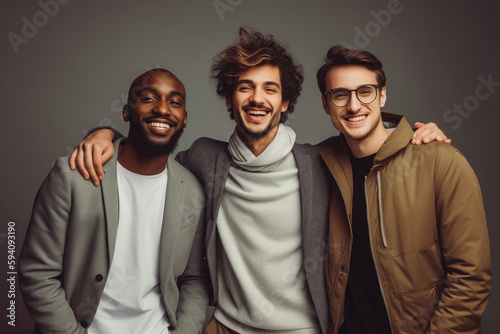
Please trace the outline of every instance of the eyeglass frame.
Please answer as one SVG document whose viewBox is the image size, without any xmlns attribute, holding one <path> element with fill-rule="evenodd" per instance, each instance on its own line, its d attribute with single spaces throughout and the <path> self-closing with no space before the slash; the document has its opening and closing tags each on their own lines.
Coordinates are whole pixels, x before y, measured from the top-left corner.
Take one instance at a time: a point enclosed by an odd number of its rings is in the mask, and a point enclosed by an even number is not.
<svg viewBox="0 0 500 334">
<path fill-rule="evenodd" d="M 360 103 L 365 104 L 369 104 L 373 102 L 377 98 L 378 94 L 378 88 L 381 86 L 377 84 L 365 84 L 355 89 L 351 90 L 344 88 L 337 88 L 326 91 L 322 94 L 326 97 L 328 95 L 329 95 L 329 99 L 332 104 L 337 107 L 343 107 L 347 106 L 350 102 L 352 97 L 352 92 L 354 91 L 356 97 Z M 375 88 L 375 96 L 372 101 L 365 103 L 367 102 L 362 102 L 358 96 L 358 90 L 366 86 L 370 86 L 374 88 Z M 345 90 L 349 92 L 349 98 L 346 104 L 340 106 L 335 104 L 332 99 L 332 92 L 336 90 Z"/>
</svg>

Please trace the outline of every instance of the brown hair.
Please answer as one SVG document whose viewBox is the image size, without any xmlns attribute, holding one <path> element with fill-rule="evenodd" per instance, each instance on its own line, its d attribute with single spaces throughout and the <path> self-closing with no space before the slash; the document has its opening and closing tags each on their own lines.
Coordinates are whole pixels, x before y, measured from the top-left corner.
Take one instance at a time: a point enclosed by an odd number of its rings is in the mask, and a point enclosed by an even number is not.
<svg viewBox="0 0 500 334">
<path fill-rule="evenodd" d="M 228 98 L 232 96 L 238 76 L 249 68 L 266 64 L 278 66 L 280 72 L 280 76 L 282 87 L 282 97 L 283 101 L 289 101 L 287 112 L 282 112 L 280 122 L 284 122 L 288 119 L 288 114 L 293 112 L 296 103 L 301 91 L 301 85 L 303 81 L 302 66 L 296 64 L 291 56 L 287 53 L 286 49 L 275 40 L 272 35 L 265 36 L 261 33 L 253 30 L 240 27 L 239 32 L 239 40 L 222 51 L 213 60 L 213 64 L 211 70 L 211 78 L 216 81 L 216 90 L 219 97 Z M 231 119 L 233 119 L 233 115 L 232 110 L 229 110 Z"/>
<path fill-rule="evenodd" d="M 330 69 L 341 66 L 350 65 L 361 65 L 376 73 L 377 78 L 377 82 L 380 88 L 385 87 L 386 83 L 386 77 L 382 67 L 382 64 L 377 57 L 367 51 L 354 49 L 349 49 L 341 45 L 333 45 L 328 51 L 324 59 L 325 63 L 317 72 L 317 81 L 320 92 L 323 94 L 326 88 L 326 75 Z"/>
</svg>

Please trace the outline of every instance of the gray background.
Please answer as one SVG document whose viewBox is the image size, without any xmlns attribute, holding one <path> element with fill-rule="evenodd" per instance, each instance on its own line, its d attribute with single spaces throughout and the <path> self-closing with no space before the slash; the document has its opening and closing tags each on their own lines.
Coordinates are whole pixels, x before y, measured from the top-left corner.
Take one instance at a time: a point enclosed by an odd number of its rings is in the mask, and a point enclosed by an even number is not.
<svg viewBox="0 0 500 334">
<path fill-rule="evenodd" d="M 371 51 L 383 61 L 388 79 L 388 103 L 384 110 L 405 114 L 410 121 L 435 121 L 466 156 L 476 172 L 482 187 L 489 228 L 494 274 L 499 267 L 500 247 L 495 240 L 499 233 L 498 176 L 496 172 L 499 160 L 496 138 L 499 117 L 500 87 L 482 88 L 479 76 L 500 83 L 498 5 L 493 1 L 482 2 L 413 0 L 342 1 L 240 0 L 170 1 L 94 1 L 72 0 L 51 9 L 51 15 L 44 14 L 43 6 L 37 1 L 3 0 L 0 6 L 2 102 L 0 215 L 0 333 L 28 333 L 33 323 L 25 309 L 18 288 L 16 300 L 16 328 L 7 326 L 6 309 L 8 305 L 6 278 L 7 222 L 16 222 L 17 251 L 21 248 L 36 191 L 57 157 L 68 153 L 89 129 L 98 125 L 112 125 L 126 134 L 127 126 L 121 119 L 121 109 L 130 81 L 146 70 L 158 66 L 170 69 L 185 83 L 188 93 L 188 126 L 178 148 L 185 149 L 198 137 L 205 136 L 226 140 L 232 131 L 233 124 L 209 80 L 209 70 L 212 57 L 235 39 L 239 25 L 250 25 L 263 32 L 272 34 L 287 45 L 299 63 L 304 64 L 305 80 L 297 108 L 288 123 L 297 131 L 298 142 L 316 143 L 337 133 L 322 109 L 314 76 L 329 46 L 341 42 Z M 500 294 L 495 286 L 483 319 L 483 333 L 500 333 L 499 309 Z M 8 37 L 9 32 L 26 38 L 16 51 Z M 37 31 L 22 31 L 26 21 L 38 24 Z M 454 105 L 465 105 L 463 116 L 449 110 Z M 216 11 L 217 4 L 226 6 Z"/>
</svg>

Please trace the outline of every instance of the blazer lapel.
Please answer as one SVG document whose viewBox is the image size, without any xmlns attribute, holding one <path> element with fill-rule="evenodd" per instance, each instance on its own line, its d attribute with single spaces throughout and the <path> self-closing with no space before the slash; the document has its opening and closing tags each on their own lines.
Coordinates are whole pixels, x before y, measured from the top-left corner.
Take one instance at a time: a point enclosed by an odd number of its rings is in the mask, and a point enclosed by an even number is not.
<svg viewBox="0 0 500 334">
<path fill-rule="evenodd" d="M 302 230 L 303 248 L 306 252 L 310 249 L 315 238 L 310 238 L 315 236 L 310 234 L 314 231 L 312 216 L 312 212 L 314 196 L 313 191 L 313 170 L 310 157 L 297 150 L 293 151 L 299 172 L 300 195 L 301 205 L 301 216 Z M 307 257 L 308 254 L 303 254 Z"/>
<path fill-rule="evenodd" d="M 216 220 L 220 206 L 225 187 L 225 185 L 229 172 L 230 164 L 232 160 L 228 152 L 225 150 L 219 153 L 216 163 L 216 165 L 213 184 L 214 184 L 213 189 L 212 217 L 213 220 Z"/>
<path fill-rule="evenodd" d="M 186 187 L 177 171 L 177 163 L 174 158 L 170 155 L 167 165 L 167 174 L 168 176 L 162 228 L 161 232 L 160 253 L 160 265 L 161 279 L 165 280 L 169 277 L 169 273 L 173 270 L 173 260 L 174 250 L 176 246 L 182 222 L 186 192 Z"/>
<path fill-rule="evenodd" d="M 328 312 L 328 302 L 326 296 L 326 286 L 324 266 L 324 252 L 326 247 L 326 243 L 328 223 L 327 219 L 329 191 L 328 180 L 322 177 L 326 175 L 321 165 L 314 161 L 319 156 L 314 156 L 309 153 L 304 153 L 303 148 L 295 145 L 293 151 L 299 172 L 302 230 L 303 267 L 305 272 L 307 283 L 323 332 L 326 332 L 329 317 Z"/>
<path fill-rule="evenodd" d="M 230 166 L 232 160 L 227 150 L 221 150 L 218 155 L 215 164 L 214 178 L 212 181 L 212 185 L 205 184 L 208 198 L 207 199 L 207 207 L 211 212 L 206 213 L 208 218 L 205 237 L 206 253 L 209 271 L 212 282 L 214 301 L 217 300 L 218 292 L 217 269 L 217 252 L 216 229 L 216 222 L 221 203 Z"/>
<path fill-rule="evenodd" d="M 228 176 L 231 160 L 229 153 L 225 149 L 218 154 L 215 165 L 214 178 L 212 182 L 212 186 L 205 185 L 208 197 L 207 207 L 211 209 L 207 216 L 208 218 L 206 236 L 207 253 L 210 255 L 215 255 L 215 238 L 216 222 L 221 203 L 226 181 Z M 213 254 L 210 253 L 208 248 L 213 245 Z"/>
<path fill-rule="evenodd" d="M 101 182 L 101 190 L 104 204 L 106 228 L 107 232 L 108 250 L 108 255 L 109 263 L 111 263 L 113 257 L 116 241 L 116 237 L 118 225 L 119 213 L 119 204 L 117 180 L 117 163 L 118 149 L 120 144 L 124 139 L 122 138 L 114 142 L 115 155 L 103 166 L 103 169 L 105 176 Z"/>
</svg>

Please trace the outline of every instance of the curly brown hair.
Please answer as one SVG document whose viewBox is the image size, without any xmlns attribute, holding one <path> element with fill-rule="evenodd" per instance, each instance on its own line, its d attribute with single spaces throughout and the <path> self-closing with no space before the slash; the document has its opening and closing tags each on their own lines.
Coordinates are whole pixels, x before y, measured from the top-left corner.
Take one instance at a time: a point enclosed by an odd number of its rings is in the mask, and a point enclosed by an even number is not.
<svg viewBox="0 0 500 334">
<path fill-rule="evenodd" d="M 303 80 L 302 66 L 295 63 L 292 57 L 283 46 L 274 39 L 272 35 L 265 36 L 261 33 L 249 28 L 240 27 L 239 32 L 239 40 L 225 49 L 214 57 L 211 69 L 211 78 L 216 81 L 216 90 L 218 95 L 223 98 L 230 98 L 234 91 L 236 82 L 240 74 L 252 67 L 258 66 L 266 64 L 278 66 L 280 73 L 280 78 L 282 85 L 282 99 L 289 102 L 287 111 L 281 113 L 280 122 L 284 122 L 288 119 L 288 114 L 293 112 L 296 103 L 301 91 L 301 87 Z M 231 109 L 229 110 L 231 119 L 235 118 Z"/>
</svg>

